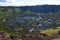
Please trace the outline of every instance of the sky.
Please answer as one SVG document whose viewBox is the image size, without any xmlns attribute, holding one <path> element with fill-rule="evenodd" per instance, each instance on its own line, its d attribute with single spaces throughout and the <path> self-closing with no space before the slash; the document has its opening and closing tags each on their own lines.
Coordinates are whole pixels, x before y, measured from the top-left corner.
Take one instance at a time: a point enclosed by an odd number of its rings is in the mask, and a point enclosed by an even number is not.
<svg viewBox="0 0 60 40">
<path fill-rule="evenodd" d="M 56 5 L 60 5 L 60 0 L 0 0 L 0 6 L 25 6 L 38 5 L 42 5 L 47 4 L 52 5 L 50 4 Z"/>
</svg>

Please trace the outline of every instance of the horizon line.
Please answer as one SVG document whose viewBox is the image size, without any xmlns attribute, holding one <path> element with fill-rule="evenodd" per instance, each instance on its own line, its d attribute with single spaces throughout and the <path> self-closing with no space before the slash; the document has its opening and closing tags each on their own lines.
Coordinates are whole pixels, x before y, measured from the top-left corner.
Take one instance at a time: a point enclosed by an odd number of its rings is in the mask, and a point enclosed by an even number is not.
<svg viewBox="0 0 60 40">
<path fill-rule="evenodd" d="M 0 7 L 3 6 L 38 6 L 49 5 L 60 5 L 60 4 L 42 4 L 38 5 L 0 5 Z"/>
</svg>

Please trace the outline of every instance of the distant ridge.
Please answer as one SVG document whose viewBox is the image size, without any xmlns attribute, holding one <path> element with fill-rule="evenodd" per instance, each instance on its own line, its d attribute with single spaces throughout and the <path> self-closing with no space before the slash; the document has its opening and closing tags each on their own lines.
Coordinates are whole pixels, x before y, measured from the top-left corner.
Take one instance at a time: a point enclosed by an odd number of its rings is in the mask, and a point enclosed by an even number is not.
<svg viewBox="0 0 60 40">
<path fill-rule="evenodd" d="M 22 12 L 29 10 L 33 12 L 44 13 L 46 13 L 58 11 L 60 10 L 60 5 L 38 5 L 34 6 L 0 6 L 0 7 L 4 7 L 5 9 L 5 7 L 12 8 L 17 8 L 15 7 L 20 8 L 24 11 Z"/>
<path fill-rule="evenodd" d="M 23 6 L 20 8 L 24 10 L 22 11 L 27 10 L 29 10 L 34 12 L 43 13 L 53 12 L 58 11 L 60 10 L 60 5 L 38 5 L 36 6 Z"/>
</svg>

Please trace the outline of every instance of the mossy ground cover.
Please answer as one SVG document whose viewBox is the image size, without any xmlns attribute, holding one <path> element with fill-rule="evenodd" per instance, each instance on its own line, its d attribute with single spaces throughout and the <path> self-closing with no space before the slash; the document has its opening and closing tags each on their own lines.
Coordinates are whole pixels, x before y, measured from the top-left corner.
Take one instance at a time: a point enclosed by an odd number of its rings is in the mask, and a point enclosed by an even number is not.
<svg viewBox="0 0 60 40">
<path fill-rule="evenodd" d="M 52 28 L 41 31 L 40 33 L 44 33 L 48 35 L 49 36 L 51 36 L 55 34 L 59 34 L 58 33 L 60 30 L 60 26 L 58 26 L 54 29 Z"/>
</svg>

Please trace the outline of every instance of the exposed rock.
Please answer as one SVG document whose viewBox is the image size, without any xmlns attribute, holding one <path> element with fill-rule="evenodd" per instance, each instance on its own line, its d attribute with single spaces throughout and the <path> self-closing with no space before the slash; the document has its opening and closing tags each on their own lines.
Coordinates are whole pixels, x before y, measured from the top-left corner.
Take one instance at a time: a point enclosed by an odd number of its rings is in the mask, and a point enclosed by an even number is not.
<svg viewBox="0 0 60 40">
<path fill-rule="evenodd" d="M 0 32 L 0 40 L 11 40 L 8 34 L 4 33 L 5 32 Z"/>
</svg>

